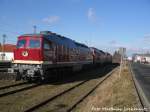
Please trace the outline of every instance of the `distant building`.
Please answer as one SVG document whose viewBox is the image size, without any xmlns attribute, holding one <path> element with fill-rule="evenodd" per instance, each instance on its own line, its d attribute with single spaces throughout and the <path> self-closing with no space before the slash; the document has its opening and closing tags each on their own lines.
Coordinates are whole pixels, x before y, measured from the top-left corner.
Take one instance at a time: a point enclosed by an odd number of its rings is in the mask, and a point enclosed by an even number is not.
<svg viewBox="0 0 150 112">
<path fill-rule="evenodd" d="M 126 48 L 122 47 L 120 47 L 118 51 L 119 54 L 124 58 L 125 58 L 126 52 Z"/>
<path fill-rule="evenodd" d="M 150 63 L 150 54 L 134 54 L 132 58 L 134 62 L 146 63 Z"/>
<path fill-rule="evenodd" d="M 4 46 L 0 44 L 0 61 L 10 61 L 14 59 L 14 55 L 13 52 L 16 47 L 16 45 L 9 44 L 5 44 Z"/>
<path fill-rule="evenodd" d="M 128 62 L 129 61 L 132 61 L 132 57 L 127 57 Z"/>
</svg>

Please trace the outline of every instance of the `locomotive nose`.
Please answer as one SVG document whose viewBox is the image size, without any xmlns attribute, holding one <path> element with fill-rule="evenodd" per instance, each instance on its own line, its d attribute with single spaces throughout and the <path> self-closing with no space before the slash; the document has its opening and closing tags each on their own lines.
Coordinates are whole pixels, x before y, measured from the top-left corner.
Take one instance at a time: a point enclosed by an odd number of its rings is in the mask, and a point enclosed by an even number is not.
<svg viewBox="0 0 150 112">
<path fill-rule="evenodd" d="M 32 61 L 41 61 L 42 59 L 42 54 L 41 49 L 18 49 L 14 51 L 14 55 L 15 59 L 16 60 L 30 61 L 28 60 Z"/>
<path fill-rule="evenodd" d="M 14 52 L 14 56 L 15 60 L 30 61 L 41 61 L 42 59 L 41 44 L 41 38 L 29 36 L 23 36 L 21 37 L 20 37 L 17 43 L 17 48 Z"/>
</svg>

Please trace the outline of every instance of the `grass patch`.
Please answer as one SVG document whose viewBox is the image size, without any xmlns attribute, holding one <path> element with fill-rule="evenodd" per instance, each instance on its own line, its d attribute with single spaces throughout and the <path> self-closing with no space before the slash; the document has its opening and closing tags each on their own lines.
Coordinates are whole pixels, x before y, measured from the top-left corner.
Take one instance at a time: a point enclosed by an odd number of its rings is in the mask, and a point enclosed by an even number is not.
<svg viewBox="0 0 150 112">
<path fill-rule="evenodd" d="M 133 83 L 132 78 L 129 66 L 128 65 L 124 65 L 122 68 L 120 76 L 119 75 L 119 69 L 115 72 L 112 75 L 112 76 L 107 79 L 95 92 L 95 93 L 88 98 L 82 103 L 80 107 L 78 107 L 76 111 L 81 111 L 86 112 L 97 111 L 102 112 L 102 108 L 106 108 L 107 109 L 112 107 L 115 109 L 133 108 L 140 108 L 141 106 L 139 102 L 139 101 L 134 85 L 134 81 Z M 107 112 L 108 110 L 104 111 Z M 115 112 L 115 111 L 116 110 L 112 111 Z M 127 110 L 126 112 L 128 112 Z"/>
</svg>

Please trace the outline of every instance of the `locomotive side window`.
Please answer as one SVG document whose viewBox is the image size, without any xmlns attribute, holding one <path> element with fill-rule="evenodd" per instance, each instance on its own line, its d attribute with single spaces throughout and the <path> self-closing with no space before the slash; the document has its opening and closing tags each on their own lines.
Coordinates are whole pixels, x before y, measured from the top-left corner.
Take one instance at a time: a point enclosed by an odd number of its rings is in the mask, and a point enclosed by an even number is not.
<svg viewBox="0 0 150 112">
<path fill-rule="evenodd" d="M 52 47 L 50 43 L 51 42 L 45 41 L 44 41 L 44 49 L 48 50 L 52 49 Z"/>
<path fill-rule="evenodd" d="M 17 44 L 17 48 L 24 48 L 26 44 L 26 40 L 22 39 L 24 40 L 19 40 Z"/>
<path fill-rule="evenodd" d="M 32 48 L 40 48 L 40 40 L 32 40 L 32 38 L 29 42 L 29 46 L 27 47 Z"/>
</svg>

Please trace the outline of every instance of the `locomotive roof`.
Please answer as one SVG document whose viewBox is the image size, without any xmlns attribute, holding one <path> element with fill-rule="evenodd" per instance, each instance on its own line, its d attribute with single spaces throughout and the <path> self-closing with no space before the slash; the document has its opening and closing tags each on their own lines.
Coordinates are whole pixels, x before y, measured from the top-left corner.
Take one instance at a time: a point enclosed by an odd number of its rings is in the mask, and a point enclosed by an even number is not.
<svg viewBox="0 0 150 112">
<path fill-rule="evenodd" d="M 101 50 L 98 50 L 102 53 L 105 54 L 105 52 Z"/>
<path fill-rule="evenodd" d="M 107 55 L 112 55 L 110 53 L 106 52 Z"/>
<path fill-rule="evenodd" d="M 63 36 L 59 35 L 55 33 L 53 33 L 49 31 L 43 31 L 37 34 L 25 34 L 20 36 L 34 36 L 38 37 L 42 36 L 47 39 L 51 41 L 60 45 L 69 46 L 67 47 L 74 48 L 80 47 L 85 48 L 90 48 L 84 44 L 80 43 L 77 42 L 73 40 Z"/>
<path fill-rule="evenodd" d="M 65 37 L 66 38 L 62 37 L 61 37 L 57 35 L 45 35 L 44 38 L 45 38 L 60 45 L 62 45 L 67 46 L 71 48 L 75 48 L 76 46 L 74 42 L 70 39 Z"/>
<path fill-rule="evenodd" d="M 35 36 L 40 37 L 42 35 L 40 34 L 24 34 L 20 36 Z"/>
<path fill-rule="evenodd" d="M 75 42 L 76 45 L 80 47 L 88 48 L 89 47 L 84 44 L 80 44 L 82 43 Z"/>
<path fill-rule="evenodd" d="M 105 52 L 94 47 L 90 47 L 95 50 L 96 50 L 96 51 L 101 53 L 104 54 L 105 54 Z"/>
</svg>

